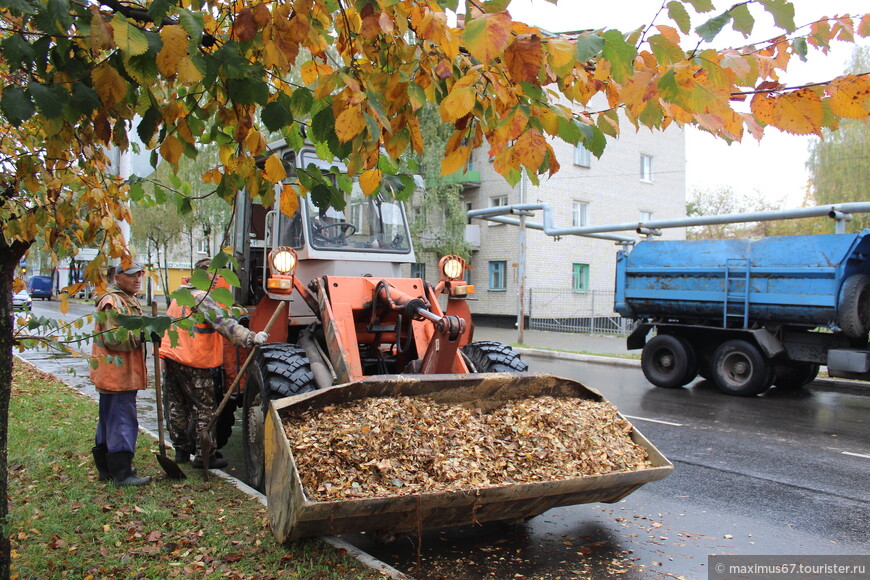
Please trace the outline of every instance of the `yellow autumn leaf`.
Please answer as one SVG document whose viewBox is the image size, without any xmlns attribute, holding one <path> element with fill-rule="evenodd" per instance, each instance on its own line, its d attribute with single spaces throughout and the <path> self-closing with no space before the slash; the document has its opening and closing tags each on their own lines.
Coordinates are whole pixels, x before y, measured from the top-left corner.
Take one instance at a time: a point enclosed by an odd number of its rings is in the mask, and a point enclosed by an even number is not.
<svg viewBox="0 0 870 580">
<path fill-rule="evenodd" d="M 302 65 L 300 69 L 300 73 L 303 81 L 305 85 L 309 85 L 315 82 L 318 78 L 318 73 L 317 64 L 313 61 L 309 60 Z"/>
<path fill-rule="evenodd" d="M 111 25 L 105 20 L 97 7 L 91 4 L 90 9 L 92 14 L 90 34 L 91 38 L 91 48 L 94 54 L 98 53 L 102 50 L 109 50 L 115 47 L 114 36 Z"/>
<path fill-rule="evenodd" d="M 157 63 L 159 72 L 166 77 L 173 77 L 177 72 L 179 64 L 184 57 L 188 55 L 188 39 L 186 31 L 180 25 L 168 25 L 162 28 L 160 35 L 163 45 L 157 56 Z"/>
<path fill-rule="evenodd" d="M 453 122 L 467 115 L 472 111 L 476 101 L 476 96 L 474 87 L 459 87 L 456 85 L 441 103 L 439 108 L 442 120 L 446 122 Z"/>
<path fill-rule="evenodd" d="M 266 140 L 262 133 L 254 129 L 251 129 L 245 138 L 245 144 L 248 150 L 252 155 L 257 156 L 263 154 L 266 149 Z"/>
<path fill-rule="evenodd" d="M 69 294 L 60 293 L 60 298 L 59 311 L 63 314 L 67 314 L 69 310 Z"/>
<path fill-rule="evenodd" d="M 380 185 L 382 180 L 382 173 L 380 169 L 372 169 L 366 171 L 361 174 L 359 179 L 360 185 L 365 195 L 372 195 L 376 192 Z"/>
<path fill-rule="evenodd" d="M 441 176 L 450 175 L 459 172 L 465 168 L 469 159 L 471 151 L 467 146 L 461 146 L 446 155 L 442 161 L 441 168 Z"/>
<path fill-rule="evenodd" d="M 335 133 L 341 142 L 346 142 L 351 140 L 364 130 L 366 124 L 365 119 L 363 114 L 359 107 L 354 106 L 348 108 L 341 112 L 335 122 Z"/>
<path fill-rule="evenodd" d="M 294 188 L 288 184 L 284 184 L 282 188 L 280 199 L 280 209 L 283 214 L 291 218 L 298 211 L 299 205 L 299 201 Z"/>
<path fill-rule="evenodd" d="M 562 76 L 569 74 L 574 69 L 575 60 L 574 58 L 575 48 L 574 44 L 567 40 L 563 39 L 549 39 L 546 44 L 548 52 L 548 61 L 551 67 L 556 74 Z"/>
<path fill-rule="evenodd" d="M 199 82 L 204 78 L 202 73 L 195 65 L 189 56 L 184 56 L 179 63 L 177 69 L 177 80 L 184 85 L 191 86 Z"/>
<path fill-rule="evenodd" d="M 775 99 L 766 93 L 759 93 L 754 95 L 750 103 L 750 108 L 755 118 L 762 123 L 768 125 L 773 123 L 773 117 L 772 112 Z"/>
<path fill-rule="evenodd" d="M 849 118 L 863 118 L 870 115 L 870 83 L 865 76 L 847 75 L 833 80 L 829 87 L 831 108 L 833 113 L 839 116 Z"/>
<path fill-rule="evenodd" d="M 165 138 L 160 148 L 160 153 L 163 158 L 173 166 L 176 166 L 184 150 L 184 146 L 180 140 L 171 134 Z"/>
<path fill-rule="evenodd" d="M 286 170 L 281 159 L 277 153 L 273 153 L 265 162 L 264 174 L 267 180 L 273 183 L 277 183 L 283 180 L 286 176 Z"/>
<path fill-rule="evenodd" d="M 118 72 L 114 67 L 104 63 L 96 67 L 92 72 L 92 79 L 94 84 L 94 88 L 104 105 L 109 106 L 113 105 L 123 100 L 126 95 L 127 89 L 127 82 Z"/>
<path fill-rule="evenodd" d="M 135 56 L 143 54 L 148 51 L 148 43 L 147 38 L 141 30 L 131 25 L 125 17 L 117 12 L 110 23 L 113 30 L 115 42 L 120 49 L 130 55 Z"/>
<path fill-rule="evenodd" d="M 806 88 L 782 95 L 774 100 L 772 112 L 773 121 L 772 125 L 786 132 L 793 134 L 816 134 L 821 136 L 821 126 L 824 119 L 824 110 L 821 98 L 814 90 Z"/>
</svg>

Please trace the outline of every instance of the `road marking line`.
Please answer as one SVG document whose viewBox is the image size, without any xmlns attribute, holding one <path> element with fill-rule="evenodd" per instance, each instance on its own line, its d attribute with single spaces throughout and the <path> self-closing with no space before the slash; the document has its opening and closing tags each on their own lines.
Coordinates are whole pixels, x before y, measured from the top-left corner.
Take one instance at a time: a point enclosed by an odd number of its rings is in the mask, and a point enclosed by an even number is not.
<svg viewBox="0 0 870 580">
<path fill-rule="evenodd" d="M 869 459 L 870 459 L 870 455 L 844 451 L 840 453 L 847 455 Z"/>
<path fill-rule="evenodd" d="M 684 424 L 665 421 L 648 418 L 627 415 L 623 415 L 624 418 L 650 422 L 662 424 L 672 426 L 680 427 L 684 426 Z"/>
</svg>

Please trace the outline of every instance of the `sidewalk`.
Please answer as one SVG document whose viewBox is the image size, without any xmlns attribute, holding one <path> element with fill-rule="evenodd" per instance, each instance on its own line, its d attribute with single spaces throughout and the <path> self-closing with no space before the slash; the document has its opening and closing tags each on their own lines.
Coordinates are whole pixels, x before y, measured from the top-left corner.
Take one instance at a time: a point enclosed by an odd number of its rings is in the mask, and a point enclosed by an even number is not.
<svg viewBox="0 0 870 580">
<path fill-rule="evenodd" d="M 532 349 L 552 350 L 575 353 L 607 355 L 640 355 L 641 350 L 631 351 L 626 350 L 626 338 L 621 336 L 597 335 L 592 335 L 580 333 L 561 333 L 526 329 L 523 333 L 523 345 L 518 344 L 518 330 L 514 328 L 499 328 L 487 326 L 475 326 L 474 335 L 474 341 L 490 340 Z"/>
</svg>

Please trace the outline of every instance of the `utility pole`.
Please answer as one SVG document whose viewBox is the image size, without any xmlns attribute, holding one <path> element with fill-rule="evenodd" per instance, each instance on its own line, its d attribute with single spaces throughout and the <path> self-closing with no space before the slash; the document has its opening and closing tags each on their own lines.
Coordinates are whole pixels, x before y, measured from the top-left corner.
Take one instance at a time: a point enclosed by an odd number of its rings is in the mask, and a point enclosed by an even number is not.
<svg viewBox="0 0 870 580">
<path fill-rule="evenodd" d="M 524 344 L 524 327 L 525 311 L 524 307 L 525 287 L 526 245 L 526 231 L 525 222 L 526 212 L 520 212 L 519 250 L 518 273 L 518 314 L 517 327 L 518 331 L 517 340 L 518 344 Z M 520 204 L 525 204 L 525 169 L 521 169 L 521 175 L 519 192 L 520 196 Z"/>
</svg>

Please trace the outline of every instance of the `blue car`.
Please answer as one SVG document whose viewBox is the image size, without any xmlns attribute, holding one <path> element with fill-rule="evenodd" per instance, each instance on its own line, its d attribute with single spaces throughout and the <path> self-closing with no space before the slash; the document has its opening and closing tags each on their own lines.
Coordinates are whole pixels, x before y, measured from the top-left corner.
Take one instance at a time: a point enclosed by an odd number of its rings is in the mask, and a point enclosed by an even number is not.
<svg viewBox="0 0 870 580">
<path fill-rule="evenodd" d="M 27 280 L 27 290 L 32 298 L 39 298 L 45 300 L 51 300 L 53 295 L 52 290 L 52 278 L 48 276 L 33 276 Z"/>
</svg>

